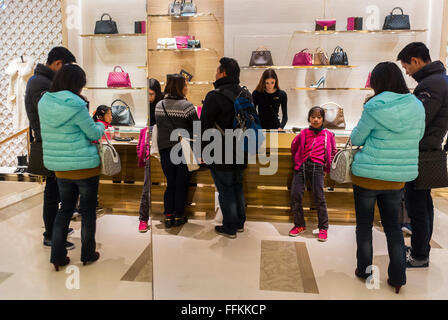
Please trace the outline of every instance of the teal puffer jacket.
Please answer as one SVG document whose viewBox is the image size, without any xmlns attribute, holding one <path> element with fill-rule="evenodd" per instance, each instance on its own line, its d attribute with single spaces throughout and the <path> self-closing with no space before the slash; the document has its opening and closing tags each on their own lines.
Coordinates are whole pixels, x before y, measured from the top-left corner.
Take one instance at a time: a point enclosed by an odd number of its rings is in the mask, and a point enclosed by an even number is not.
<svg viewBox="0 0 448 320">
<path fill-rule="evenodd" d="M 59 91 L 61 92 L 49 93 L 44 94 L 38 104 L 38 111 L 40 120 L 43 145 L 44 164 L 47 169 L 54 171 L 69 171 L 95 168 L 100 166 L 100 160 L 97 148 L 92 142 L 100 139 L 104 133 L 104 125 L 93 121 L 86 107 L 87 103 L 83 99 L 69 91 Z"/>
<path fill-rule="evenodd" d="M 422 103 L 413 94 L 398 94 L 391 92 L 384 92 L 372 98 L 365 106 L 361 119 L 352 133 L 351 138 L 353 145 L 364 146 L 362 150 L 356 154 L 352 167 L 352 173 L 357 176 L 385 181 L 400 182 L 413 181 L 418 175 L 419 143 L 423 136 L 425 128 L 425 111 Z"/>
</svg>

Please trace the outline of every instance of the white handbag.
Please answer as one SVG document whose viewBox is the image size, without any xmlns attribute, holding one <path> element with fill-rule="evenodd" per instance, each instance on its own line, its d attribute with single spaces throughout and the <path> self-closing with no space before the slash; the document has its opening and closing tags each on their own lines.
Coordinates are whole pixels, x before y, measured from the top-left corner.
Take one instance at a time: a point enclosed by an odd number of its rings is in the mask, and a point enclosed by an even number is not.
<svg viewBox="0 0 448 320">
<path fill-rule="evenodd" d="M 176 40 L 175 38 L 158 38 L 157 41 L 157 49 L 177 49 L 177 45 Z"/>
<path fill-rule="evenodd" d="M 351 169 L 355 154 L 360 150 L 359 146 L 357 149 L 353 149 L 352 144 L 350 138 L 343 150 L 340 150 L 335 156 L 332 162 L 330 173 L 330 178 L 334 181 L 340 184 L 348 183 L 352 183 L 351 174 Z"/>
<path fill-rule="evenodd" d="M 152 131 L 151 136 L 151 140 L 150 155 L 160 160 L 160 155 L 158 145 L 158 140 L 157 142 L 158 136 L 158 132 L 157 125 L 154 125 Z"/>
<path fill-rule="evenodd" d="M 324 127 L 327 129 L 344 129 L 346 128 L 346 124 L 345 120 L 343 107 L 338 104 L 334 102 L 329 102 L 320 106 L 321 108 L 325 110 L 325 118 Z"/>
<path fill-rule="evenodd" d="M 108 138 L 106 134 L 104 136 L 106 140 L 107 144 L 103 145 L 101 141 L 98 142 L 98 146 L 99 154 L 101 161 L 101 174 L 109 176 L 115 176 L 121 172 L 121 163 L 119 155 L 115 148 L 113 147 Z"/>
<path fill-rule="evenodd" d="M 180 141 L 183 155 L 187 163 L 188 171 L 191 172 L 199 170 L 200 168 L 198 161 L 195 156 L 190 143 L 193 140 L 180 136 Z"/>
</svg>

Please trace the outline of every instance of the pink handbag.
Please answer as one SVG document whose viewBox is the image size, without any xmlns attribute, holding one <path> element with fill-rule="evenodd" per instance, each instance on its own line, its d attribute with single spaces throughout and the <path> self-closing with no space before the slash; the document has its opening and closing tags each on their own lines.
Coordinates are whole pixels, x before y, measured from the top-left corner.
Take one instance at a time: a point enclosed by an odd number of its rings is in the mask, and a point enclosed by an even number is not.
<svg viewBox="0 0 448 320">
<path fill-rule="evenodd" d="M 194 36 L 177 36 L 175 37 L 177 46 L 178 49 L 184 49 L 188 48 L 188 40 L 194 40 Z"/>
<path fill-rule="evenodd" d="M 335 31 L 336 27 L 336 19 L 317 19 L 316 22 L 316 26 L 315 31 Z"/>
<path fill-rule="evenodd" d="M 138 164 L 140 168 L 144 168 L 146 165 L 146 161 L 147 159 L 148 161 L 150 152 L 149 151 L 149 144 L 146 143 L 147 135 L 147 128 L 145 128 L 140 130 L 139 142 L 137 146 Z"/>
<path fill-rule="evenodd" d="M 313 63 L 313 59 L 312 55 L 309 50 L 310 49 L 303 49 L 303 50 L 295 55 L 293 61 L 293 66 L 311 66 Z"/>
<path fill-rule="evenodd" d="M 347 31 L 354 31 L 355 29 L 355 17 L 349 17 L 347 20 Z"/>
<path fill-rule="evenodd" d="M 132 87 L 130 79 L 129 74 L 125 72 L 124 71 L 121 67 L 122 66 L 115 66 L 114 71 L 109 73 L 108 81 L 107 82 L 107 86 L 111 88 L 123 87 L 124 88 Z M 121 68 L 121 72 L 116 72 L 117 68 Z"/>
</svg>

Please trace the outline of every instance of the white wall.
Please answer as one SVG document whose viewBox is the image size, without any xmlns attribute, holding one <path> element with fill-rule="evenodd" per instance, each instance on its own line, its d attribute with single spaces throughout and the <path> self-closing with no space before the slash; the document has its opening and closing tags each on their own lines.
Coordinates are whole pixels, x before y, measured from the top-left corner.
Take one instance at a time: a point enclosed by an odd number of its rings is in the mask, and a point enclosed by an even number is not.
<svg viewBox="0 0 448 320">
<path fill-rule="evenodd" d="M 356 125 L 362 111 L 362 104 L 369 91 L 298 91 L 290 89 L 298 87 L 307 87 L 325 75 L 327 79 L 326 87 L 364 88 L 368 74 L 379 61 L 395 61 L 398 53 L 408 43 L 414 41 L 423 41 L 429 46 L 434 60 L 440 57 L 440 44 L 443 9 L 443 0 L 405 0 L 391 2 L 387 0 L 327 0 L 326 18 L 336 18 L 337 22 L 336 30 L 346 30 L 347 17 L 356 16 L 364 16 L 364 29 L 366 29 L 366 7 L 373 4 L 380 8 L 380 29 L 384 20 L 394 6 L 401 6 L 410 17 L 412 29 L 429 29 L 428 33 L 399 35 L 385 34 L 346 34 L 317 36 L 313 35 L 293 35 L 294 31 L 305 30 L 314 30 L 316 18 L 324 18 L 324 0 L 282 0 L 275 2 L 268 0 L 225 0 L 225 54 L 237 59 L 241 66 L 248 66 L 251 52 L 259 46 L 264 46 L 273 52 L 274 65 L 291 65 L 294 54 L 305 48 L 313 50 L 320 46 L 330 55 L 338 44 L 348 52 L 349 64 L 359 67 L 351 70 L 284 70 L 278 71 L 281 87 L 287 91 L 289 99 L 289 121 L 286 128 L 307 126 L 306 115 L 310 107 L 334 100 L 344 107 L 348 130 Z M 255 88 L 263 71 L 243 70 L 241 80 L 251 90 Z M 409 87 L 415 87 L 416 83 L 406 76 Z"/>
</svg>

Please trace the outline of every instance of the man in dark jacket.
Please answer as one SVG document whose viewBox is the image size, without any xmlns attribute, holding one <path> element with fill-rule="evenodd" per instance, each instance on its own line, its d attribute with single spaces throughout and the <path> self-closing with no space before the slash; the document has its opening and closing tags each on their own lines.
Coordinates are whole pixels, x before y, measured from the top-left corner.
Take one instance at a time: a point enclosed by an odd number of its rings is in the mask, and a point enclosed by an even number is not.
<svg viewBox="0 0 448 320">
<path fill-rule="evenodd" d="M 398 56 L 406 73 L 414 78 L 419 83 L 414 93 L 424 104 L 426 115 L 426 127 L 424 136 L 420 142 L 420 152 L 425 151 L 438 150 L 442 149 L 443 140 L 447 133 L 448 129 L 448 78 L 446 74 L 446 69 L 441 61 L 432 62 L 428 48 L 422 43 L 418 42 L 414 42 L 405 47 Z M 431 189 L 427 190 L 415 190 L 415 181 L 406 183 L 405 192 L 405 197 L 406 205 L 411 221 L 412 232 L 411 245 L 411 250 L 407 264 L 407 268 L 418 269 L 427 268 L 429 264 L 430 243 L 433 231 L 434 213 L 433 201 L 431 195 Z"/>
<path fill-rule="evenodd" d="M 25 96 L 25 105 L 28 118 L 30 123 L 31 139 L 31 144 L 42 144 L 42 140 L 38 110 L 38 103 L 44 93 L 50 90 L 54 76 L 64 64 L 77 62 L 75 56 L 67 49 L 63 47 L 55 47 L 49 53 L 46 65 L 40 64 L 37 65 L 34 74 L 28 81 Z M 53 172 L 49 171 L 43 167 L 43 159 L 42 148 L 33 148 L 30 157 L 36 163 L 42 164 L 42 168 L 33 168 L 39 171 L 30 173 L 46 174 L 46 183 L 44 193 L 43 214 L 43 218 L 45 226 L 44 240 L 43 245 L 51 248 L 51 241 L 53 230 L 53 224 L 59 209 L 59 192 L 56 178 Z M 69 251 L 75 248 L 73 243 L 67 242 L 66 246 Z M 73 229 L 69 229 L 69 234 L 73 233 Z"/>
<path fill-rule="evenodd" d="M 223 226 L 216 226 L 215 231 L 219 234 L 235 240 L 237 232 L 243 232 L 246 219 L 244 194 L 243 187 L 243 173 L 247 160 L 245 156 L 243 161 L 237 161 L 238 157 L 237 152 L 242 152 L 242 149 L 237 149 L 236 139 L 234 139 L 233 148 L 228 145 L 226 149 L 225 137 L 222 137 L 222 154 L 220 159 L 211 163 L 205 162 L 210 168 L 212 176 L 219 194 L 219 201 L 223 216 Z M 201 116 L 201 121 L 202 131 L 211 130 L 217 130 L 218 134 L 226 130 L 233 130 L 234 116 L 235 118 L 234 100 L 240 93 L 251 100 L 251 95 L 249 91 L 243 89 L 239 84 L 240 68 L 237 61 L 233 59 L 224 57 L 220 61 L 220 66 L 218 67 L 216 75 L 215 90 L 208 93 L 204 101 Z M 231 163 L 225 160 L 232 159 Z M 233 155 L 227 155 L 230 151 Z"/>
</svg>

